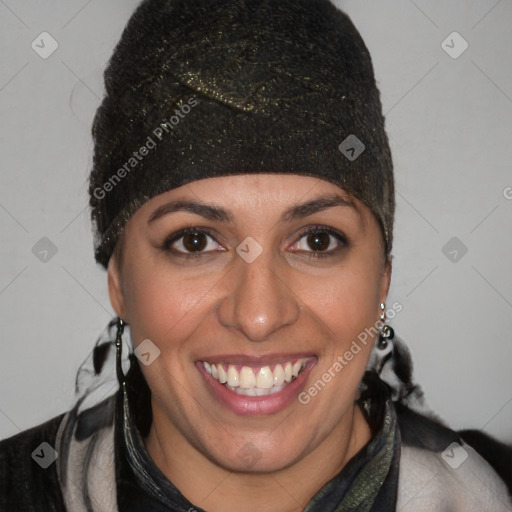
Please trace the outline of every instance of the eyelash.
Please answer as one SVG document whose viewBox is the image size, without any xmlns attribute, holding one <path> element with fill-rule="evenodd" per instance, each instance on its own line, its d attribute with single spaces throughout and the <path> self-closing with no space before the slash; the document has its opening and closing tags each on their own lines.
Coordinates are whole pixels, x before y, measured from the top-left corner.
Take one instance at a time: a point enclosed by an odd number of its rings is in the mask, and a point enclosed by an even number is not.
<svg viewBox="0 0 512 512">
<path fill-rule="evenodd" d="M 337 248 L 326 251 L 307 251 L 310 259 L 320 259 L 335 256 L 341 250 L 349 245 L 347 238 L 344 234 L 332 228 L 317 225 L 310 228 L 301 233 L 295 244 L 311 234 L 325 233 L 335 238 L 341 244 Z M 188 234 L 205 234 L 217 243 L 218 243 L 208 229 L 195 227 L 188 227 L 180 230 L 167 237 L 162 246 L 162 250 L 169 253 L 174 253 L 186 259 L 192 259 L 201 257 L 211 251 L 184 252 L 171 249 L 172 245 Z"/>
</svg>

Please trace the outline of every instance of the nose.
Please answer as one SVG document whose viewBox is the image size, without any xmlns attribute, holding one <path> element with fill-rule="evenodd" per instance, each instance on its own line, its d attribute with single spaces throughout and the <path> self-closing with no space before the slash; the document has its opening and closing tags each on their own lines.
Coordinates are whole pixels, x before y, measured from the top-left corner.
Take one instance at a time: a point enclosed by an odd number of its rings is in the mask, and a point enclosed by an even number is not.
<svg viewBox="0 0 512 512">
<path fill-rule="evenodd" d="M 272 261 L 264 253 L 251 263 L 248 263 L 241 258 L 235 261 L 236 268 L 229 275 L 230 282 L 227 293 L 220 302 L 217 311 L 219 322 L 225 327 L 239 330 L 249 340 L 255 342 L 267 341 L 277 331 L 283 327 L 293 325 L 299 319 L 301 308 L 299 299 L 288 283 L 290 269 L 279 272 L 278 265 L 272 265 Z"/>
</svg>

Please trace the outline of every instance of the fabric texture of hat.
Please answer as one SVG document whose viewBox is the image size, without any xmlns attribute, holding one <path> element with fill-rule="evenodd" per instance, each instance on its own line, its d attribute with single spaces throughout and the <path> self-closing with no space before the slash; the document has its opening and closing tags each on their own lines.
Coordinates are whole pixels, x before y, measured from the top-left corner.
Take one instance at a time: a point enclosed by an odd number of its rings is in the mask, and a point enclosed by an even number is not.
<svg viewBox="0 0 512 512">
<path fill-rule="evenodd" d="M 357 30 L 348 17 L 328 0 L 147 0 L 142 2 L 128 23 L 105 72 L 106 93 L 93 124 L 95 151 L 89 186 L 91 212 L 95 237 L 96 261 L 106 267 L 125 224 L 139 207 L 154 196 L 196 180 L 220 176 L 259 173 L 297 174 L 327 180 L 352 193 L 371 209 L 381 226 L 387 255 L 391 252 L 394 209 L 393 166 L 370 55 Z"/>
</svg>

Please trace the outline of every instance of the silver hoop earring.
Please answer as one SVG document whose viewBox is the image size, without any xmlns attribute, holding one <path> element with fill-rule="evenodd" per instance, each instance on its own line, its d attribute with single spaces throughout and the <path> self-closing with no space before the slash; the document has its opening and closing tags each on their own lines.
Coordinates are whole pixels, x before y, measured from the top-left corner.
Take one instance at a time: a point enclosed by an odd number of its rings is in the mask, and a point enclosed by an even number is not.
<svg viewBox="0 0 512 512">
<path fill-rule="evenodd" d="M 379 333 L 379 338 L 377 343 L 379 349 L 383 349 L 387 347 L 388 341 L 394 339 L 394 332 L 393 328 L 389 326 L 386 322 L 386 314 L 385 310 L 386 306 L 384 302 L 380 302 L 380 308 L 382 312 L 380 316 L 380 321 L 384 324 L 381 329 Z"/>
</svg>

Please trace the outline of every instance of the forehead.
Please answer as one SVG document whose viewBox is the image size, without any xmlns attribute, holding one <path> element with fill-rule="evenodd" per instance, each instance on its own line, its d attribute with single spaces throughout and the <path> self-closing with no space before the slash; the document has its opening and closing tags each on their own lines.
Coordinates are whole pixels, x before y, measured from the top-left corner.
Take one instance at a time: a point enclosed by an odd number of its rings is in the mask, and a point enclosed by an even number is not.
<svg viewBox="0 0 512 512">
<path fill-rule="evenodd" d="M 194 181 L 180 188 L 182 189 L 193 188 L 195 191 L 207 193 L 222 188 L 235 189 L 246 189 L 260 192 L 267 191 L 272 191 L 274 197 L 283 196 L 287 196 L 295 194 L 304 194 L 313 189 L 336 191 L 340 194 L 348 195 L 346 191 L 337 185 L 323 179 L 316 177 L 295 174 L 275 173 L 256 173 L 252 174 L 245 174 L 215 177 Z"/>
<path fill-rule="evenodd" d="M 221 206 L 225 209 L 235 212 L 243 212 L 264 213 L 261 209 L 285 209 L 294 204 L 304 203 L 322 197 L 339 198 L 339 202 L 351 207 L 357 211 L 367 208 L 346 190 L 321 178 L 291 174 L 273 173 L 258 173 L 256 174 L 246 174 L 208 178 L 191 182 L 187 184 L 154 197 L 141 208 L 147 216 L 152 210 L 172 201 L 187 200 Z"/>
<path fill-rule="evenodd" d="M 377 225 L 377 221 L 372 211 L 352 194 L 338 186 L 320 178 L 289 174 L 259 173 L 210 178 L 194 181 L 154 197 L 141 206 L 129 222 L 127 227 L 136 225 L 150 229 L 161 224 L 162 220 L 172 218 L 178 213 L 178 218 L 194 214 L 197 219 L 224 223 L 231 226 L 245 226 L 250 225 L 255 229 L 266 229 L 270 226 L 274 227 L 281 223 L 288 224 L 295 221 L 308 221 L 316 213 L 319 222 L 344 219 L 365 233 L 371 224 Z"/>
<path fill-rule="evenodd" d="M 120 237 L 139 238 L 142 233 L 162 233 L 171 226 L 176 227 L 185 222 L 199 225 L 205 222 L 223 224 L 230 229 L 263 233 L 269 233 L 279 226 L 296 226 L 308 223 L 329 224 L 338 229 L 347 230 L 360 240 L 370 238 L 383 247 L 382 235 L 377 218 L 370 208 L 348 191 L 339 186 L 319 178 L 292 174 L 266 173 L 255 173 L 200 179 L 155 196 L 143 204 L 128 221 Z"/>
</svg>

